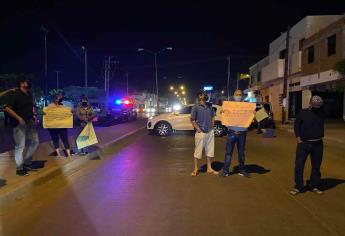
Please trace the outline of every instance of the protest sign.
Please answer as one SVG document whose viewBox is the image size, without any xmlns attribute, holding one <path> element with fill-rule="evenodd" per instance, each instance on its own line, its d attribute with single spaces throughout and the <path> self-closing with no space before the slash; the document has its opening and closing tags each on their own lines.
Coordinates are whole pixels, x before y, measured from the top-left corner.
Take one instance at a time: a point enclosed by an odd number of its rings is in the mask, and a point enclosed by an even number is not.
<svg viewBox="0 0 345 236">
<path fill-rule="evenodd" d="M 93 126 L 91 122 L 87 123 L 87 124 L 79 135 L 76 141 L 78 149 L 81 149 L 98 143 L 98 140 Z"/>
<path fill-rule="evenodd" d="M 71 108 L 63 106 L 46 106 L 48 107 L 44 107 L 43 112 L 44 112 L 43 119 L 43 127 L 46 128 L 73 128 L 73 115 L 71 111 Z"/>
<path fill-rule="evenodd" d="M 255 119 L 258 121 L 256 122 L 260 122 L 265 119 L 268 118 L 268 115 L 264 108 L 260 109 L 260 110 L 256 112 L 255 117 Z"/>
<path fill-rule="evenodd" d="M 256 104 L 254 103 L 240 102 L 224 101 L 222 106 L 222 110 L 221 115 L 222 125 L 227 126 L 233 126 L 247 128 L 249 127 L 254 117 L 254 113 L 256 106 Z"/>
</svg>

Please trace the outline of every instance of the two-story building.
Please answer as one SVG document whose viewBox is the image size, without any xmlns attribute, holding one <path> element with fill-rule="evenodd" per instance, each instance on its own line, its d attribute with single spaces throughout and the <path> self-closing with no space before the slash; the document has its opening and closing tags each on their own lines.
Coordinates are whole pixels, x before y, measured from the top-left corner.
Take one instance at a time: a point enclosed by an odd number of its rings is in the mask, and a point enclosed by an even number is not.
<svg viewBox="0 0 345 236">
<path fill-rule="evenodd" d="M 263 101 L 267 101 L 271 103 L 276 120 L 282 120 L 282 110 L 279 97 L 283 94 L 283 84 L 285 63 L 285 59 L 288 58 L 288 84 L 286 105 L 289 119 L 293 119 L 302 107 L 302 89 L 300 85 L 302 73 L 302 49 L 305 39 L 316 33 L 321 29 L 340 19 L 343 15 L 328 15 L 324 16 L 308 16 L 303 19 L 290 28 L 289 51 L 287 52 L 286 44 L 287 36 L 287 32 L 281 33 L 281 35 L 269 44 L 268 64 L 262 68 L 260 74 L 261 86 L 260 91 Z"/>
<path fill-rule="evenodd" d="M 326 27 L 322 28 L 316 33 L 305 39 L 303 43 L 302 66 L 301 86 L 303 90 L 303 106 L 304 108 L 308 107 L 310 97 L 315 94 L 321 96 L 324 100 L 325 113 L 326 117 L 335 119 L 342 118 L 345 120 L 345 80 L 344 76 L 334 71 L 335 64 L 345 58 L 345 16 L 336 21 Z"/>
</svg>

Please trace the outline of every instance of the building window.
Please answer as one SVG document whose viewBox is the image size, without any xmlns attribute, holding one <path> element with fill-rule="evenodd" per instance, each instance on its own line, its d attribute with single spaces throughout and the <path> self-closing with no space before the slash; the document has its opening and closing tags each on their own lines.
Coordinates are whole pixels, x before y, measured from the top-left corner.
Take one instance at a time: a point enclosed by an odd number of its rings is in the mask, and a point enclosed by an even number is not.
<svg viewBox="0 0 345 236">
<path fill-rule="evenodd" d="M 281 59 L 285 59 L 286 57 L 286 49 L 282 50 L 281 50 L 279 54 L 279 58 Z"/>
<path fill-rule="evenodd" d="M 303 38 L 299 40 L 299 50 L 302 50 L 304 41 L 305 41 L 305 38 Z"/>
<path fill-rule="evenodd" d="M 259 71 L 257 75 L 257 82 L 261 82 L 261 71 Z"/>
<path fill-rule="evenodd" d="M 327 39 L 328 57 L 329 56 L 336 54 L 336 35 L 333 35 L 329 37 Z"/>
<path fill-rule="evenodd" d="M 314 46 L 310 46 L 307 50 L 308 59 L 308 63 L 310 64 L 314 62 L 315 58 L 313 57 L 315 56 L 314 53 L 315 55 L 314 50 Z"/>
</svg>

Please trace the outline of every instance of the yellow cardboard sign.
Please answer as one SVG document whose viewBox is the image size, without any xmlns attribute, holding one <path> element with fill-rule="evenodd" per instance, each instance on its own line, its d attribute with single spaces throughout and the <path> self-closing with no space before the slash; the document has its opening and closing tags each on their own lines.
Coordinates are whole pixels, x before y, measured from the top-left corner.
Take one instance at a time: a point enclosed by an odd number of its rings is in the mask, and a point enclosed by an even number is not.
<svg viewBox="0 0 345 236">
<path fill-rule="evenodd" d="M 87 123 L 87 124 L 79 135 L 76 141 L 78 149 L 81 149 L 98 143 L 98 141 L 92 122 Z"/>
<path fill-rule="evenodd" d="M 268 116 L 268 115 L 264 108 L 260 109 L 260 110 L 256 112 L 255 119 L 259 122 L 269 117 Z"/>
<path fill-rule="evenodd" d="M 254 117 L 254 112 L 256 108 L 256 104 L 254 103 L 242 102 L 224 101 L 222 107 L 221 120 L 223 125 L 228 126 L 233 126 L 247 128 L 249 127 Z"/>
<path fill-rule="evenodd" d="M 73 128 L 73 115 L 71 111 L 71 108 L 64 106 L 48 106 L 43 108 L 44 115 L 43 116 L 43 127 L 46 128 Z"/>
</svg>

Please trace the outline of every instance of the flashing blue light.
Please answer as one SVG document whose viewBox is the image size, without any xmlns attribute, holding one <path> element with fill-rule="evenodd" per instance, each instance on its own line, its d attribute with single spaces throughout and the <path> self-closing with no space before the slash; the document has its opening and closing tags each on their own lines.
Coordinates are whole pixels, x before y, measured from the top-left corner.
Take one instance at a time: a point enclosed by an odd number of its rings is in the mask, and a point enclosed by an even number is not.
<svg viewBox="0 0 345 236">
<path fill-rule="evenodd" d="M 204 86 L 204 91 L 212 91 L 213 90 L 213 86 Z"/>
<path fill-rule="evenodd" d="M 118 105 L 119 105 L 123 102 L 119 99 L 118 99 L 114 102 Z"/>
</svg>

